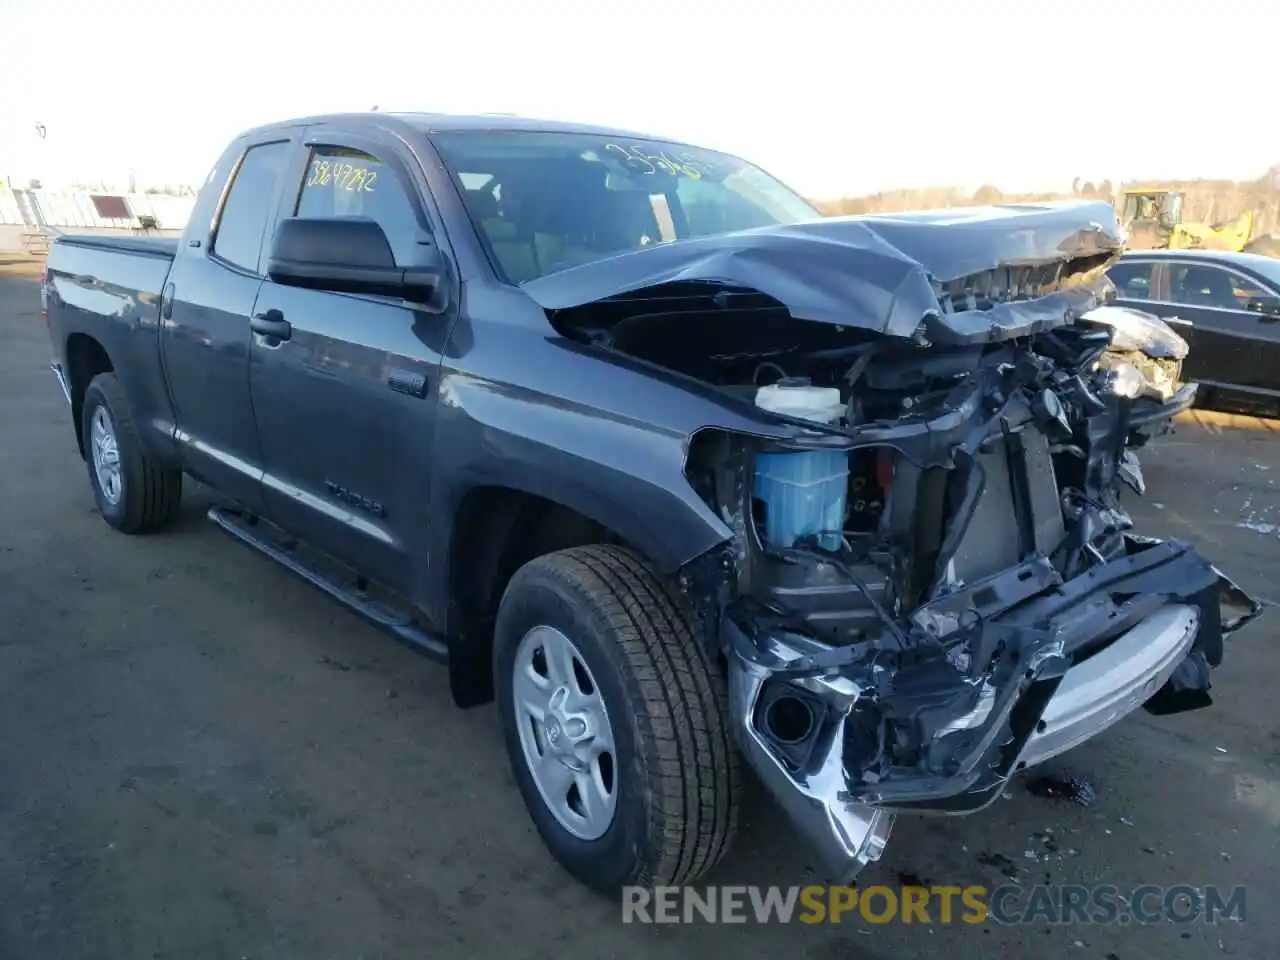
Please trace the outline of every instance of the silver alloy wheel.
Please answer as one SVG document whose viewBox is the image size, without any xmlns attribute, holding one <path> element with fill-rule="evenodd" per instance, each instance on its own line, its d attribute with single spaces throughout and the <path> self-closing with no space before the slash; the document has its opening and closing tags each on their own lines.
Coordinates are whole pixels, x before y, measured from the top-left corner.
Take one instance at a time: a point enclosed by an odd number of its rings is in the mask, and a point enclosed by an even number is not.
<svg viewBox="0 0 1280 960">
<path fill-rule="evenodd" d="M 569 833 L 582 840 L 596 840 L 608 830 L 615 813 L 618 788 L 613 731 L 600 690 L 578 649 L 562 631 L 544 625 L 532 628 L 521 640 L 515 656 L 512 691 L 522 753 L 533 779 L 549 810 Z"/>
<path fill-rule="evenodd" d="M 114 506 L 120 502 L 123 492 L 123 482 L 118 445 L 110 414 L 104 406 L 97 406 L 94 411 L 91 423 L 91 452 L 93 464 L 99 486 L 106 500 Z"/>
</svg>

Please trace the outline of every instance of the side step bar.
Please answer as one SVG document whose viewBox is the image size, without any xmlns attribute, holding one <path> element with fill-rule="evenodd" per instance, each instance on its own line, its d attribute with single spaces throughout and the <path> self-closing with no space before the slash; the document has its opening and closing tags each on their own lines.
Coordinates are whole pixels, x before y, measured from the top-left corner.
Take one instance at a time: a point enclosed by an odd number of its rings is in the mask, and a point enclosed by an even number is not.
<svg viewBox="0 0 1280 960">
<path fill-rule="evenodd" d="M 441 663 L 448 662 L 448 648 L 443 638 L 416 625 L 411 617 L 393 609 L 371 597 L 356 584 L 349 584 L 309 563 L 293 549 L 272 539 L 255 517 L 248 517 L 229 507 L 215 506 L 208 511 L 207 517 L 226 533 L 287 568 L 343 605 L 408 646 Z"/>
</svg>

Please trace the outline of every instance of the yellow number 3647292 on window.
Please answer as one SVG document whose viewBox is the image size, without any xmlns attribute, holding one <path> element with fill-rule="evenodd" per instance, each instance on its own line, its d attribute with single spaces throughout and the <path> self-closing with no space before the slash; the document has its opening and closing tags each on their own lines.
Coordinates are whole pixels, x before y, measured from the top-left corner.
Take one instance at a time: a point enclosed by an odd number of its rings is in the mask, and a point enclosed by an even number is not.
<svg viewBox="0 0 1280 960">
<path fill-rule="evenodd" d="M 378 178 L 378 172 L 367 167 L 347 162 L 336 162 L 317 158 L 311 164 L 304 188 L 324 187 L 351 192 L 373 192 Z"/>
</svg>

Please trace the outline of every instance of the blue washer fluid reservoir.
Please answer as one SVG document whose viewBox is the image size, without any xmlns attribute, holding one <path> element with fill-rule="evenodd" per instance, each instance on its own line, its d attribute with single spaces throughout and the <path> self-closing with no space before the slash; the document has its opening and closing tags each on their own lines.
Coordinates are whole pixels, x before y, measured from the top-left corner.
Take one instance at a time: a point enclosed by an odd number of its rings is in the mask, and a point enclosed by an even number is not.
<svg viewBox="0 0 1280 960">
<path fill-rule="evenodd" d="M 849 468 L 849 453 L 839 451 L 765 453 L 757 455 L 754 480 L 754 497 L 764 505 L 764 538 L 767 546 L 780 549 L 789 548 L 801 537 L 824 533 L 819 542 L 824 548 L 834 550 L 840 546 L 840 533 L 844 525 Z M 758 389 L 754 403 L 761 409 L 821 423 L 836 423 L 844 413 L 839 389 L 812 386 L 807 379 L 788 378 Z"/>
</svg>

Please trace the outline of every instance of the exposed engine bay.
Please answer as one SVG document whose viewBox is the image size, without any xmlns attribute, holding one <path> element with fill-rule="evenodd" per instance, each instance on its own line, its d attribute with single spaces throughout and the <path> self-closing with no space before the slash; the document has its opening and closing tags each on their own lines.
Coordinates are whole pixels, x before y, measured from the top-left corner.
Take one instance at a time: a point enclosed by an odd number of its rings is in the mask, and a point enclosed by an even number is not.
<svg viewBox="0 0 1280 960">
<path fill-rule="evenodd" d="M 931 297 L 898 280 L 881 322 L 841 323 L 827 315 L 804 320 L 775 290 L 684 275 L 552 314 L 557 330 L 668 376 L 697 382 L 756 410 L 763 430 L 756 436 L 709 426 L 689 438 L 686 477 L 733 532 L 732 540 L 682 571 L 682 584 L 700 613 L 708 643 L 728 664 L 732 708 L 742 747 L 755 769 L 844 880 L 880 855 L 898 811 L 974 812 L 996 798 L 1011 775 L 1092 737 L 1140 705 L 1160 714 L 1208 705 L 1209 673 L 1222 660 L 1224 639 L 1261 609 L 1186 543 L 1140 537 L 1121 502 L 1121 487 L 1143 491 L 1140 467 L 1125 442 L 1134 398 L 1167 394 L 1161 363 L 1182 358 L 1145 355 L 1124 339 L 1124 321 L 1097 316 L 1117 242 L 1100 227 L 1048 259 L 955 275 L 924 269 Z M 904 288 L 920 303 L 911 327 L 901 321 Z M 881 233 L 900 240 L 930 237 L 897 224 Z"/>
</svg>

